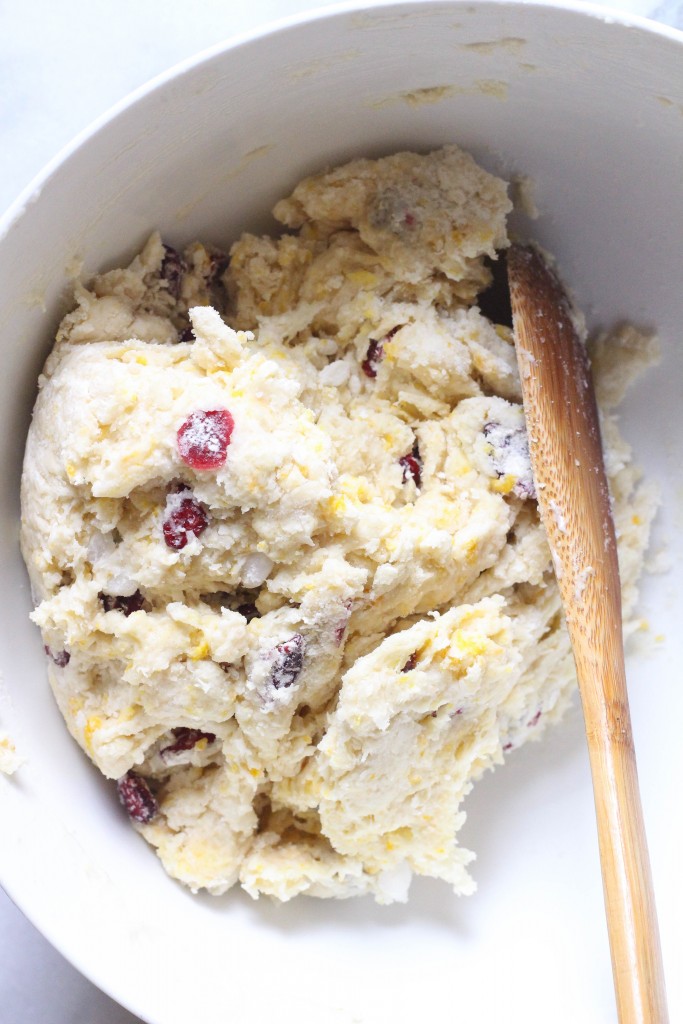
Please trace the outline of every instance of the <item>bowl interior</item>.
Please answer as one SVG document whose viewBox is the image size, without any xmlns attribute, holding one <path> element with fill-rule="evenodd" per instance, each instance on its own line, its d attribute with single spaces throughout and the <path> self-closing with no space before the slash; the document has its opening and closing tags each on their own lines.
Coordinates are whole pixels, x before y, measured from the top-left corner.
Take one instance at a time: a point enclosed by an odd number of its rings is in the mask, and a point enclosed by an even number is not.
<svg viewBox="0 0 683 1024">
<path fill-rule="evenodd" d="M 664 498 L 652 549 L 667 548 L 673 572 L 645 578 L 641 609 L 650 626 L 629 656 L 633 719 L 666 959 L 670 969 L 681 940 L 671 837 L 675 780 L 682 781 L 677 712 L 683 711 L 675 668 L 683 654 L 673 599 L 681 568 L 683 349 L 677 342 L 683 315 L 683 145 L 683 36 L 607 19 L 598 11 L 509 3 L 419 2 L 340 10 L 302 18 L 215 51 L 154 83 L 85 138 L 42 181 L 0 228 L 0 320 L 3 324 L 1 546 L 4 613 L 1 619 L 2 723 L 10 728 L 28 762 L 12 780 L 0 779 L 0 880 L 43 932 L 96 983 L 153 1024 L 178 1024 L 224 1007 L 241 1024 L 277 1017 L 284 1024 L 306 1014 L 328 1022 L 438 1020 L 446 999 L 479 1024 L 524 1012 L 528 1022 L 554 1021 L 603 1021 L 612 1015 L 612 995 L 590 787 L 578 709 L 543 744 L 521 750 L 504 770 L 483 780 L 470 797 L 462 843 L 478 852 L 479 895 L 457 902 L 442 885 L 419 882 L 408 905 L 379 908 L 364 900 L 339 903 L 300 901 L 279 908 L 234 892 L 223 898 L 193 897 L 166 877 L 153 854 L 128 826 L 111 792 L 68 736 L 48 691 L 39 633 L 29 624 L 30 594 L 17 547 L 18 481 L 35 384 L 57 322 L 69 304 L 73 267 L 82 263 L 84 276 L 130 258 L 155 227 L 172 245 L 198 238 L 226 246 L 244 230 L 274 230 L 268 211 L 303 175 L 355 156 L 375 156 L 405 148 L 425 150 L 455 141 L 503 177 L 529 176 L 540 217 L 515 224 L 556 254 L 593 327 L 623 319 L 659 328 L 663 361 L 636 386 L 623 407 L 623 429 L 650 476 L 660 482 Z M 679 981 L 669 969 L 672 1020 L 683 1002 Z"/>
</svg>

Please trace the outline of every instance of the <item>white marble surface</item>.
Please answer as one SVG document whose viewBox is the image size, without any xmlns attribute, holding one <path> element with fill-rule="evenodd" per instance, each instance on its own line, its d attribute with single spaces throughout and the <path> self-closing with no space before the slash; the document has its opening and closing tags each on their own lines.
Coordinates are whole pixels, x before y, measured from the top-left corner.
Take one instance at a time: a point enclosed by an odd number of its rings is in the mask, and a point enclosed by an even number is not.
<svg viewBox="0 0 683 1024">
<path fill-rule="evenodd" d="M 186 0 L 66 0 L 0 1 L 0 152 L 2 156 L 0 183 L 0 209 L 6 208 L 48 160 L 96 117 L 136 87 L 178 61 L 235 34 L 297 11 L 331 5 L 323 0 L 201 0 L 193 5 Z M 33 928 L 0 890 L 0 1001 L 2 1024 L 134 1024 L 138 1019 L 114 1003 L 71 967 Z M 683 0 L 623 0 L 618 8 L 683 28 Z"/>
</svg>

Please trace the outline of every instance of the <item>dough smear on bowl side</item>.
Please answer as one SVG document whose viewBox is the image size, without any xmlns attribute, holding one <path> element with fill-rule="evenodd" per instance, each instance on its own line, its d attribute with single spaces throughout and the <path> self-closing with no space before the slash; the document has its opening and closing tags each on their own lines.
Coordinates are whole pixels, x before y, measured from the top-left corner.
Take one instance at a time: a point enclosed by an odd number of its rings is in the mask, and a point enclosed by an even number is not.
<svg viewBox="0 0 683 1024">
<path fill-rule="evenodd" d="M 120 799 L 171 875 L 193 888 L 220 894 L 238 881 L 252 896 L 347 896 L 370 892 L 380 902 L 405 899 L 413 873 L 447 880 L 459 894 L 474 890 L 467 866 L 473 855 L 457 844 L 463 799 L 479 776 L 561 717 L 575 689 L 573 665 L 545 535 L 538 519 L 510 327 L 487 320 L 476 303 L 491 281 L 490 263 L 506 245 L 507 187 L 453 145 L 426 156 L 404 153 L 374 161 L 360 160 L 305 180 L 274 211 L 286 231 L 276 238 L 242 236 L 229 256 L 196 242 L 180 254 L 154 235 L 129 267 L 104 273 L 78 292 L 41 377 L 24 467 L 22 542 L 49 661 L 50 683 L 70 731 L 101 771 L 117 783 Z M 656 501 L 639 479 L 610 409 L 651 342 L 624 329 L 599 340 L 595 359 L 627 610 L 631 608 Z"/>
</svg>

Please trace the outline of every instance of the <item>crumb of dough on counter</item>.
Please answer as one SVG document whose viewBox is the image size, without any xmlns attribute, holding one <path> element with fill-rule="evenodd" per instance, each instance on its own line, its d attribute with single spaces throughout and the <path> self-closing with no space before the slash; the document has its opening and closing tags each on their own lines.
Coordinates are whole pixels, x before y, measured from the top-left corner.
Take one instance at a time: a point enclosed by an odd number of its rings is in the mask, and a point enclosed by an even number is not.
<svg viewBox="0 0 683 1024">
<path fill-rule="evenodd" d="M 472 892 L 471 853 L 458 844 L 464 800 L 476 780 L 560 719 L 575 691 L 573 663 L 548 546 L 538 515 L 510 323 L 483 315 L 480 305 L 507 244 L 508 187 L 454 145 L 427 155 L 408 153 L 354 162 L 307 178 L 274 207 L 281 233 L 241 236 L 227 253 L 199 243 L 176 249 L 154 234 L 132 264 L 76 286 L 75 307 L 64 319 L 43 372 L 27 446 L 22 487 L 22 539 L 55 698 L 73 737 L 111 783 L 134 826 L 157 851 L 167 871 L 192 889 L 220 894 L 238 882 L 254 897 L 373 895 L 381 904 L 406 898 L 412 874 L 443 879 L 460 895 Z M 616 367 L 624 381 L 652 356 L 647 338 L 622 331 L 597 343 L 595 363 L 627 614 L 632 610 L 656 501 L 633 464 L 612 410 Z"/>
<path fill-rule="evenodd" d="M 25 759 L 18 753 L 14 742 L 6 732 L 0 730 L 0 772 L 8 775 L 12 775 L 23 764 Z"/>
</svg>

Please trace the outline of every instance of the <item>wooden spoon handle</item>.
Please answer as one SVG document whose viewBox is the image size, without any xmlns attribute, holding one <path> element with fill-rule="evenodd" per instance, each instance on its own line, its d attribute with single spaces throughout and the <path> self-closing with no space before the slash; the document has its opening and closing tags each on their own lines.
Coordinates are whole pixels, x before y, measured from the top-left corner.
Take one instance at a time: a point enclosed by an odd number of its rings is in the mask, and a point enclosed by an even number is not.
<svg viewBox="0 0 683 1024">
<path fill-rule="evenodd" d="M 623 1024 L 666 1024 L 668 1018 L 660 945 L 639 791 L 624 669 L 620 586 L 615 533 L 600 440 L 598 416 L 586 352 L 576 329 L 573 312 L 562 285 L 535 248 L 512 245 L 507 258 L 515 336 L 532 461 L 541 517 L 548 536 L 574 654 L 583 708 L 593 782 L 606 909 L 619 1021 Z"/>
</svg>

